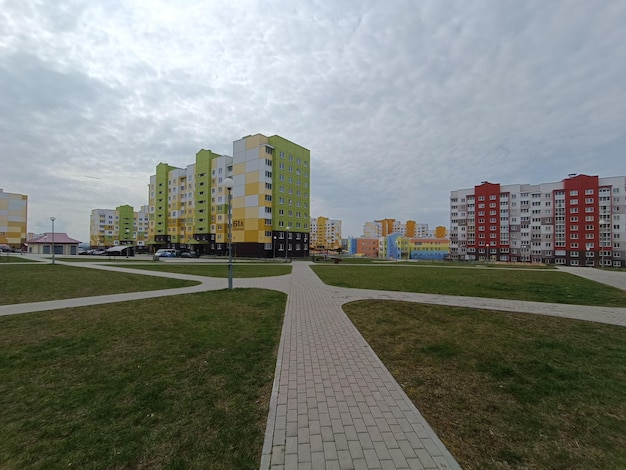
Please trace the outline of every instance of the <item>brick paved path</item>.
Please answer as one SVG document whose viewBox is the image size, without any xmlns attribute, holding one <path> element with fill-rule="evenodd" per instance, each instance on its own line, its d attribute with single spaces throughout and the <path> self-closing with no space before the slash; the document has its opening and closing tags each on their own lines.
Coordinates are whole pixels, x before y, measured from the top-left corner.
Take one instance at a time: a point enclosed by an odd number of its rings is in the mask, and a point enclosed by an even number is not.
<svg viewBox="0 0 626 470">
<path fill-rule="evenodd" d="M 456 462 L 341 309 L 346 295 L 333 296 L 334 288 L 324 285 L 306 263 L 294 263 L 289 287 L 286 313 L 277 365 L 261 469 L 366 469 L 389 468 L 397 469 L 460 468 Z"/>
</svg>

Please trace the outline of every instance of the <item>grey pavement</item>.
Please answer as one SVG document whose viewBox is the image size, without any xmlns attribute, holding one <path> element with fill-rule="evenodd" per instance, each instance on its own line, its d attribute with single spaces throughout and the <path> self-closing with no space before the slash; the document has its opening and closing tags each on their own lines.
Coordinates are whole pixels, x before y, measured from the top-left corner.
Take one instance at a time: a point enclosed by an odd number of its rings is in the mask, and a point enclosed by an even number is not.
<svg viewBox="0 0 626 470">
<path fill-rule="evenodd" d="M 324 285 L 305 262 L 295 262 L 293 267 L 271 401 L 261 465 L 261 469 L 437 469 L 451 469 L 460 467 L 340 307 L 347 297 L 334 295 L 337 289 Z"/>
<path fill-rule="evenodd" d="M 608 269 L 598 269 L 592 268 L 572 267 L 561 266 L 557 268 L 562 271 L 611 286 L 619 289 L 626 290 L 626 273 L 622 270 L 620 271 Z"/>
<path fill-rule="evenodd" d="M 341 288 L 323 284 L 310 268 L 310 262 L 294 262 L 292 275 L 264 278 L 235 278 L 234 287 L 251 287 L 278 290 L 289 294 L 279 348 L 260 470 L 285 469 L 450 469 L 461 468 L 342 310 L 343 303 L 365 299 L 385 299 L 555 316 L 626 326 L 626 308 L 610 308 L 453 296 Z M 198 281 L 199 285 L 183 288 L 4 306 L 0 306 L 0 315 L 63 308 L 220 289 L 227 288 L 227 280 L 82 263 L 70 263 L 75 266 L 178 278 Z M 626 289 L 626 273 L 586 268 L 559 268 L 573 274 Z"/>
</svg>

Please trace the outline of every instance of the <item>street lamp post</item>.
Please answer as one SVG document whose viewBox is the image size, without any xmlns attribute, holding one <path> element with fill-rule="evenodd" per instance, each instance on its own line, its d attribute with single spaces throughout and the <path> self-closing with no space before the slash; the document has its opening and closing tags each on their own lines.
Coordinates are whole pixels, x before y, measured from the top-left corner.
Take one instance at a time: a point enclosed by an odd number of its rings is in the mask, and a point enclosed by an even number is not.
<svg viewBox="0 0 626 470">
<path fill-rule="evenodd" d="M 272 245 L 273 251 L 273 258 L 275 258 L 275 252 L 277 237 L 275 236 L 273 236 L 273 247 Z"/>
<path fill-rule="evenodd" d="M 54 217 L 50 217 L 52 228 L 52 234 L 51 232 L 52 238 L 52 264 L 55 264 L 55 250 L 54 233 L 55 235 L 54 226 L 54 221 L 57 219 Z"/>
<path fill-rule="evenodd" d="M 287 262 L 288 256 L 288 249 L 289 241 L 288 243 L 289 237 L 289 232 L 290 228 L 288 225 L 286 228 L 286 232 L 285 249 L 285 262 Z"/>
<path fill-rule="evenodd" d="M 600 228 L 600 237 L 599 241 L 600 245 L 601 263 L 601 267 L 603 270 L 604 266 L 604 239 L 605 235 L 604 231 L 604 227 L 606 223 L 605 220 L 601 219 L 599 220 Z"/>
<path fill-rule="evenodd" d="M 229 255 L 228 272 L 228 289 L 231 290 L 233 289 L 233 269 L 232 246 L 232 197 L 231 193 L 234 183 L 233 178 L 226 178 L 223 182 L 223 186 L 227 189 L 228 193 L 227 197 L 228 199 L 228 251 Z"/>
<path fill-rule="evenodd" d="M 489 262 L 489 253 L 490 243 L 487 243 L 486 246 L 485 258 L 486 262 Z"/>
<path fill-rule="evenodd" d="M 129 248 L 130 246 L 128 238 L 129 238 L 129 234 L 130 232 L 128 228 L 125 230 L 126 238 L 126 258 L 129 258 Z"/>
</svg>

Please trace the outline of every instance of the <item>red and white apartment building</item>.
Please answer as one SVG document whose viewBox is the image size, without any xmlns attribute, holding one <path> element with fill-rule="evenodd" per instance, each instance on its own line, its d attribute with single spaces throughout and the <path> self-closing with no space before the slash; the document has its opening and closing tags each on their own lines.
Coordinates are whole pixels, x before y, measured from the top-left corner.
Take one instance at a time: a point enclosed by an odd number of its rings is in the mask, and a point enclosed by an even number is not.
<svg viewBox="0 0 626 470">
<path fill-rule="evenodd" d="M 575 266 L 603 266 L 626 267 L 626 177 L 605 177 L 571 174 L 563 181 L 536 185 L 524 184 L 502 185 L 485 181 L 473 188 L 451 191 L 450 202 L 450 255 L 452 260 L 473 260 L 515 262 L 533 262 Z"/>
</svg>

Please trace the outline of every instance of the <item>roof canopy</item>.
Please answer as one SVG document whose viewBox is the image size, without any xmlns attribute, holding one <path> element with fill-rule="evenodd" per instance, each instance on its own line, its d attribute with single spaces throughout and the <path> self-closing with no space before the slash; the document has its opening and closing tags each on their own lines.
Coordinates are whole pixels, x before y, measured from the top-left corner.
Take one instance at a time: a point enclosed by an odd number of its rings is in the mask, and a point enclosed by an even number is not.
<svg viewBox="0 0 626 470">
<path fill-rule="evenodd" d="M 118 245 L 120 246 L 115 246 L 107 249 L 106 252 L 113 253 L 118 252 L 122 252 L 126 250 L 128 248 L 133 248 L 133 246 L 131 245 Z"/>
<path fill-rule="evenodd" d="M 50 233 L 46 233 L 38 237 L 36 237 L 27 241 L 28 244 L 51 244 L 54 236 L 54 244 L 78 244 L 81 242 L 69 237 L 66 233 L 60 232 L 55 232 L 54 234 Z"/>
</svg>

